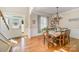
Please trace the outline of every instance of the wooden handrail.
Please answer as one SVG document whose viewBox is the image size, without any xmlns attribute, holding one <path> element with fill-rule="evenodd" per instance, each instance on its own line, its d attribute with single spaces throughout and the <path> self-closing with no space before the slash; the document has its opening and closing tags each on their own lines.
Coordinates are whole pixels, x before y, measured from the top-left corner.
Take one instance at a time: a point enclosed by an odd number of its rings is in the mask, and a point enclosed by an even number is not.
<svg viewBox="0 0 79 59">
<path fill-rule="evenodd" d="M 0 32 L 1 35 L 6 39 L 7 39 L 6 36 L 5 36 Z"/>
<path fill-rule="evenodd" d="M 0 9 L 0 15 L 2 18 L 2 19 L 4 22 L 8 30 L 9 30 L 9 26 L 8 26 L 2 13 Z"/>
</svg>

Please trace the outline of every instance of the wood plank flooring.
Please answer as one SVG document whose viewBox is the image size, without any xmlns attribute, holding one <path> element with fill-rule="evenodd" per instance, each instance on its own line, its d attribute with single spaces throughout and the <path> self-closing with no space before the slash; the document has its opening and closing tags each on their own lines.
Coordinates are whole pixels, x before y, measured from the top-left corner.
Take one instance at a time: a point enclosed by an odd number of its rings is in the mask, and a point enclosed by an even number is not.
<svg viewBox="0 0 79 59">
<path fill-rule="evenodd" d="M 38 37 L 33 37 L 30 39 L 23 39 L 25 40 L 23 44 L 25 45 L 22 47 L 21 46 L 21 38 L 16 39 L 16 41 L 19 43 L 13 47 L 14 51 L 12 52 L 79 52 L 79 39 L 77 39 L 71 38 L 70 44 L 65 45 L 67 46 L 57 47 L 52 47 L 48 48 L 46 44 L 45 46 L 43 43 L 43 36 L 36 36 Z"/>
</svg>

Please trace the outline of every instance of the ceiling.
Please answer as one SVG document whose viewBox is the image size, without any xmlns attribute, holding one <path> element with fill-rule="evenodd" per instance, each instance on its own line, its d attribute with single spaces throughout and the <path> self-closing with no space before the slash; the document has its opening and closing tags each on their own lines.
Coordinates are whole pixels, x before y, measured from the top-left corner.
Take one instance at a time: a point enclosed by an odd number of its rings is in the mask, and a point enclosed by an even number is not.
<svg viewBox="0 0 79 59">
<path fill-rule="evenodd" d="M 56 13 L 56 7 L 33 7 L 32 12 L 37 12 L 41 13 L 50 14 L 51 15 L 52 13 L 52 15 Z M 27 14 L 26 11 L 27 13 L 27 8 L 29 7 L 0 7 L 7 11 L 7 13 L 10 12 L 23 14 Z M 59 7 L 58 12 L 59 10 L 59 13 L 67 11 L 72 9 L 79 8 L 77 7 Z"/>
<path fill-rule="evenodd" d="M 56 9 L 57 11 L 56 7 L 35 7 L 33 10 L 33 12 L 38 12 L 43 13 L 50 14 L 54 15 L 52 14 L 56 14 Z M 59 13 L 71 10 L 72 9 L 79 8 L 77 7 L 59 7 L 58 12 L 59 10 Z"/>
<path fill-rule="evenodd" d="M 27 7 L 1 7 L 5 12 L 6 10 L 7 15 L 9 13 L 15 13 L 22 14 L 26 14 L 27 10 Z"/>
</svg>

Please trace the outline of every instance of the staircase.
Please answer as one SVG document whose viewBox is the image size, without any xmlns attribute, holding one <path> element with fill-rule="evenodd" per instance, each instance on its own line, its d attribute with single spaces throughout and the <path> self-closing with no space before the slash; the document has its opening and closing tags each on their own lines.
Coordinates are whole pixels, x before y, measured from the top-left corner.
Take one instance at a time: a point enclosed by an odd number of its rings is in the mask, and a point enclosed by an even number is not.
<svg viewBox="0 0 79 59">
<path fill-rule="evenodd" d="M 0 52 L 7 52 L 11 50 L 11 45 L 9 40 L 11 37 L 9 30 L 9 26 L 7 24 L 3 15 L 1 11 L 0 12 Z"/>
<path fill-rule="evenodd" d="M 16 29 L 18 30 L 12 29 L 10 29 L 7 23 L 6 22 L 6 21 L 1 11 L 0 12 L 0 52 L 5 52 L 10 51 L 12 47 L 14 44 L 12 45 L 11 39 L 13 39 L 17 37 L 22 37 L 26 34 L 23 35 L 20 30 Z"/>
</svg>

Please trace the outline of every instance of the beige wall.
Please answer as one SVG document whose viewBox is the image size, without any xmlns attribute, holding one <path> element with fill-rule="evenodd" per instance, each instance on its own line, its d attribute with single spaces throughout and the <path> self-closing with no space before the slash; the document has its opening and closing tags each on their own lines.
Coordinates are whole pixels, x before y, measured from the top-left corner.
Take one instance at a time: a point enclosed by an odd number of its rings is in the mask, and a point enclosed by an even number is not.
<svg viewBox="0 0 79 59">
<path fill-rule="evenodd" d="M 50 15 L 44 13 L 40 13 L 37 12 L 33 13 L 31 15 L 31 36 L 35 36 L 43 34 L 42 33 L 38 33 L 38 15 L 46 16 L 49 17 Z M 32 22 L 35 21 L 35 23 Z"/>
<path fill-rule="evenodd" d="M 61 13 L 62 19 L 60 21 L 60 26 L 63 27 L 69 28 L 71 31 L 71 37 L 79 39 L 79 20 L 73 21 L 69 21 L 69 19 L 73 19 L 76 20 L 74 19 L 79 18 L 79 8 L 76 8 L 78 9 L 74 9 L 66 12 Z"/>
<path fill-rule="evenodd" d="M 14 12 L 8 12 L 8 14 L 6 14 L 6 10 L 1 8 L 0 8 L 2 11 L 4 15 L 12 15 L 23 16 L 24 17 L 25 25 L 25 33 L 26 33 L 30 36 L 35 36 L 41 34 L 39 33 L 38 32 L 38 25 L 37 16 L 40 15 L 46 16 L 50 17 L 51 15 L 46 14 L 42 13 L 37 13 L 39 12 L 35 13 L 31 13 L 31 16 L 30 14 L 30 10 L 28 7 L 25 14 Z M 65 27 L 71 29 L 71 37 L 78 38 L 79 40 L 79 21 L 78 20 L 76 21 L 71 21 L 70 23 L 69 19 L 78 18 L 79 18 L 79 9 L 74 9 L 60 14 L 62 17 L 62 19 L 60 21 L 60 25 L 58 26 Z M 19 34 L 19 31 L 21 30 L 16 31 L 18 30 L 14 30 Z M 32 22 L 35 21 L 35 23 Z"/>
<path fill-rule="evenodd" d="M 37 15 L 35 14 L 31 14 L 31 36 L 36 36 L 38 33 L 38 26 Z M 35 21 L 35 23 L 32 22 Z"/>
<path fill-rule="evenodd" d="M 58 26 L 62 27 L 69 28 L 71 31 L 70 35 L 71 37 L 79 39 L 79 20 L 75 21 L 69 21 L 69 19 L 74 19 L 79 18 L 79 8 L 75 9 L 73 9 L 62 13 L 60 14 L 62 17 L 62 19 L 60 21 L 60 25 Z M 40 13 L 35 14 L 32 14 L 31 17 L 31 36 L 34 36 L 39 35 L 38 30 L 37 18 L 37 14 L 38 16 L 39 14 L 42 15 L 47 16 L 45 13 L 45 15 Z M 32 20 L 35 20 L 36 23 L 34 24 L 33 25 Z M 48 15 L 49 16 L 51 16 L 49 18 L 53 15 Z"/>
</svg>

